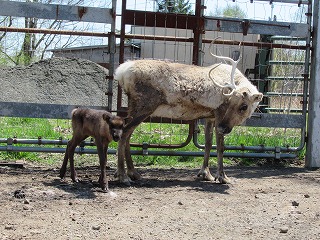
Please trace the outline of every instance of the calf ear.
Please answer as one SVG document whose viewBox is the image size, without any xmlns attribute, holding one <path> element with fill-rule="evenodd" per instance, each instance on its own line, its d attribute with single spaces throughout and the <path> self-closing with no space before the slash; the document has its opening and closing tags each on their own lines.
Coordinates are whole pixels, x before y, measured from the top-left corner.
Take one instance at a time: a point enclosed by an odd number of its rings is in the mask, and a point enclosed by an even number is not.
<svg viewBox="0 0 320 240">
<path fill-rule="evenodd" d="M 124 118 L 125 125 L 127 125 L 132 121 L 133 117 L 131 116 L 127 116 L 129 117 Z"/>
<path fill-rule="evenodd" d="M 110 117 L 108 114 L 104 113 L 102 116 L 104 120 L 108 123 L 109 123 Z"/>
</svg>

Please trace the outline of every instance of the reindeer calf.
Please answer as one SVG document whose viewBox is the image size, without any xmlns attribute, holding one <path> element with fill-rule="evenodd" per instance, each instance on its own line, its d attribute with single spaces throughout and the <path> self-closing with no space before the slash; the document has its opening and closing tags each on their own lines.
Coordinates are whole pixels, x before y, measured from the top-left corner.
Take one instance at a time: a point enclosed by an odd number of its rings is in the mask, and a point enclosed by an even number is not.
<svg viewBox="0 0 320 240">
<path fill-rule="evenodd" d="M 103 110 L 97 110 L 85 108 L 77 108 L 72 111 L 72 124 L 73 134 L 72 138 L 68 143 L 65 154 L 63 163 L 60 170 L 60 177 L 63 178 L 65 177 L 66 169 L 69 158 L 70 160 L 70 165 L 71 177 L 74 182 L 78 182 L 79 180 L 76 173 L 74 165 L 74 153 L 76 146 L 80 144 L 85 139 L 90 136 L 94 138 L 97 148 L 99 159 L 100 164 L 101 172 L 99 179 L 99 183 L 103 191 L 108 191 L 108 184 L 106 174 L 107 151 L 109 143 L 113 140 L 117 142 L 121 138 L 122 134 L 122 130 L 125 124 L 125 119 L 118 116 L 115 116 L 108 112 Z"/>
</svg>

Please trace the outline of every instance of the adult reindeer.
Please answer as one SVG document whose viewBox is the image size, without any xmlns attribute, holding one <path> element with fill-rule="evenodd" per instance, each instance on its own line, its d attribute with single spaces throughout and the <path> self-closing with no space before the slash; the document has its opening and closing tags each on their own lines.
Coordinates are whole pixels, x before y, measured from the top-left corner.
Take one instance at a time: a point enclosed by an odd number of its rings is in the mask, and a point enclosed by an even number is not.
<svg viewBox="0 0 320 240">
<path fill-rule="evenodd" d="M 224 135 L 230 133 L 234 126 L 242 124 L 253 113 L 263 96 L 257 89 L 235 66 L 239 62 L 227 57 L 220 57 L 215 55 L 211 52 L 213 56 L 230 62 L 232 66 L 225 64 L 217 64 L 207 67 L 195 66 L 156 60 L 143 60 L 129 61 L 122 64 L 118 67 L 115 74 L 115 78 L 128 96 L 128 114 L 134 119 L 124 128 L 122 137 L 118 145 L 118 167 L 117 174 L 120 182 L 130 184 L 130 180 L 136 180 L 140 179 L 139 173 L 135 170 L 130 152 L 130 138 L 135 128 L 149 116 L 154 116 L 163 117 L 181 120 L 195 120 L 201 118 L 206 118 L 205 131 L 205 151 L 203 164 L 198 176 L 202 176 L 204 180 L 214 181 L 217 180 L 221 183 L 228 183 L 229 181 L 223 169 Z M 218 163 L 215 177 L 212 176 L 209 169 L 209 161 L 210 151 L 212 147 L 212 139 L 214 126 L 216 138 Z M 126 160 L 127 168 L 127 174 L 125 171 L 124 160 Z"/>
</svg>

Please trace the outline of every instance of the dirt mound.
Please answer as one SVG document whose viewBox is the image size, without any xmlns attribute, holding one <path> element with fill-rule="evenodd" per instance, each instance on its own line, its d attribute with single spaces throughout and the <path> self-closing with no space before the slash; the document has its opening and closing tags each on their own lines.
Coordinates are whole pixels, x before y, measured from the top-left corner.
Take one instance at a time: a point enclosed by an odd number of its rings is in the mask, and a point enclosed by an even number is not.
<svg viewBox="0 0 320 240">
<path fill-rule="evenodd" d="M 51 58 L 34 63 L 28 66 L 23 67 L 19 66 L 15 67 L 2 67 L 0 73 L 0 83 L 2 92 L 0 96 L 0 102 L 18 102 L 73 105 L 102 106 L 107 106 L 108 78 L 108 70 L 97 64 L 91 61 L 83 59 L 59 58 Z M 114 83 L 114 99 L 116 99 L 117 87 L 117 83 Z"/>
</svg>

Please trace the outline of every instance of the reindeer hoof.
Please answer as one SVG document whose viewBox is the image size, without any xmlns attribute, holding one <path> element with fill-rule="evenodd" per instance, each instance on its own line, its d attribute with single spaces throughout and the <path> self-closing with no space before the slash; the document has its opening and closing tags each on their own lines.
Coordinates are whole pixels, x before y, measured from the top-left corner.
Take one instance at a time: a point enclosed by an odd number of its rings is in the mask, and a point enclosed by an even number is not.
<svg viewBox="0 0 320 240">
<path fill-rule="evenodd" d="M 231 182 L 229 178 L 225 175 L 226 176 L 223 176 L 219 175 L 221 176 L 216 176 L 214 179 L 214 181 L 218 180 L 220 184 L 230 184 Z"/>
<path fill-rule="evenodd" d="M 131 183 L 132 181 L 127 175 L 123 174 L 119 175 L 118 173 L 114 173 L 116 174 L 114 175 L 118 180 L 120 183 L 126 186 L 131 186 Z"/>
<path fill-rule="evenodd" d="M 215 179 L 211 174 L 209 170 L 210 169 L 201 169 L 197 175 L 198 178 L 201 178 L 201 180 L 206 181 L 214 181 Z"/>
</svg>

